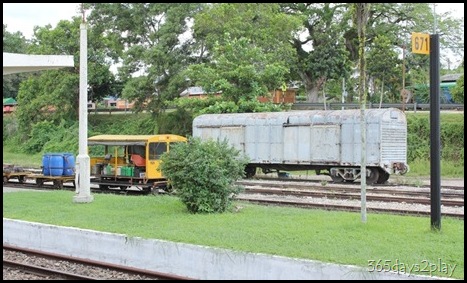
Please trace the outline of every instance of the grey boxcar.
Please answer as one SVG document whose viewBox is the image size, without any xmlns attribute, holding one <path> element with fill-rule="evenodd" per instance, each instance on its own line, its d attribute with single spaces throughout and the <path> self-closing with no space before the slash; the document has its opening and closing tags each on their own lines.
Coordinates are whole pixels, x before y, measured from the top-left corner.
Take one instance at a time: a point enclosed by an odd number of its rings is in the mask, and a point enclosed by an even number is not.
<svg viewBox="0 0 467 283">
<path fill-rule="evenodd" d="M 318 174 L 328 174 L 334 182 L 354 181 L 360 178 L 362 144 L 360 110 L 314 110 L 307 111 L 222 114 L 206 114 L 196 117 L 193 122 L 193 137 L 198 137 L 204 140 L 210 139 L 219 140 L 227 139 L 231 145 L 249 157 L 250 162 L 246 168 L 246 177 L 253 177 L 257 168 L 261 168 L 265 173 L 282 170 L 316 170 Z M 408 171 L 407 158 L 407 125 L 405 113 L 395 108 L 387 109 L 371 109 L 365 110 L 366 131 L 366 177 L 369 184 L 386 182 L 391 174 L 404 174 Z"/>
</svg>

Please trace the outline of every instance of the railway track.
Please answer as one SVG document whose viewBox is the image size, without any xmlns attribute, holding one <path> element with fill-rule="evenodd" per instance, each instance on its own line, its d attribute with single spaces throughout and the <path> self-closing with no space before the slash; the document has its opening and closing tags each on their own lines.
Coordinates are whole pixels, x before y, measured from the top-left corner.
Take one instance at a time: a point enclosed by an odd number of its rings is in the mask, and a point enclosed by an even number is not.
<svg viewBox="0 0 467 283">
<path fill-rule="evenodd" d="M 235 198 L 238 200 L 265 205 L 276 205 L 291 206 L 305 208 L 315 208 L 338 211 L 361 212 L 361 206 L 359 202 L 349 204 L 326 202 L 321 201 L 317 202 L 312 202 L 301 199 L 290 200 L 292 199 L 283 200 L 285 199 L 269 199 L 262 197 L 260 198 L 248 196 L 240 196 Z M 430 211 L 426 209 L 422 209 L 412 208 L 414 209 L 404 208 L 385 207 L 378 204 L 372 204 L 371 202 L 367 202 L 367 211 L 379 213 L 387 213 L 401 215 L 413 215 L 417 216 L 424 215 L 430 215 Z M 453 218 L 464 219 L 463 208 L 461 212 L 441 212 L 442 216 L 453 217 Z"/>
<path fill-rule="evenodd" d="M 16 247 L 7 245 L 3 245 L 4 254 L 3 256 L 4 278 L 5 276 L 5 267 L 27 273 L 31 273 L 41 277 L 46 277 L 47 279 L 88 280 L 125 279 L 128 280 L 136 280 L 140 279 L 151 280 L 191 280 L 191 278 L 153 271 L 95 261 L 40 251 Z M 12 272 L 8 268 L 6 272 Z"/>
<path fill-rule="evenodd" d="M 64 190 L 75 191 L 75 186 L 73 182 L 65 182 L 59 187 L 57 187 L 55 182 L 50 181 L 46 181 L 40 184 L 41 185 L 36 184 L 33 180 L 27 180 L 20 182 L 17 180 L 12 179 L 5 183 L 4 182 L 4 187 L 18 188 L 25 189 L 29 189 L 42 191 L 59 190 Z M 114 189 L 105 190 L 99 189 L 98 185 L 91 185 L 91 191 L 94 193 L 109 193 L 135 195 L 144 194 L 146 193 L 141 190 L 136 189 L 132 190 L 128 190 Z"/>
<path fill-rule="evenodd" d="M 337 192 L 333 190 L 326 191 L 318 190 L 302 190 L 266 189 L 250 187 L 245 188 L 246 193 L 251 194 L 276 195 L 289 196 L 297 196 L 307 198 L 313 197 L 316 198 L 327 198 L 357 200 L 361 199 L 361 194 L 358 192 L 351 192 L 345 191 L 341 192 Z M 389 191 L 382 196 L 383 192 L 375 191 L 369 191 L 366 196 L 367 201 L 373 201 L 396 202 L 402 203 L 425 204 L 430 204 L 431 200 L 427 197 L 425 192 L 411 192 L 407 196 L 403 191 L 400 195 L 396 195 L 397 191 Z M 441 203 L 442 205 L 451 206 L 464 206 L 463 194 L 455 199 L 446 199 L 446 196 L 442 196 Z M 448 195 L 448 197 L 452 197 L 452 195 Z"/>
<path fill-rule="evenodd" d="M 309 177 L 301 177 L 303 176 L 295 177 L 283 178 L 270 176 L 266 175 L 257 175 L 253 178 L 245 181 L 281 181 L 285 183 L 288 182 L 298 183 L 315 184 L 323 186 L 336 185 L 329 178 L 329 180 L 318 177 L 320 175 Z M 385 188 L 400 187 L 404 186 L 409 187 L 425 188 L 429 189 L 431 185 L 421 184 L 414 185 L 409 184 L 405 181 L 401 182 L 394 181 L 390 183 L 366 185 L 369 187 Z M 446 185 L 441 186 L 445 189 L 449 189 L 463 191 L 465 186 Z M 344 182 L 337 185 L 350 186 L 360 186 L 359 182 L 354 183 Z"/>
<path fill-rule="evenodd" d="M 323 185 L 316 182 L 310 182 L 306 183 L 302 182 L 288 181 L 277 182 L 276 180 L 244 180 L 239 181 L 246 190 L 236 198 L 239 200 L 270 205 L 284 205 L 301 207 L 306 208 L 318 208 L 330 210 L 357 211 L 361 211 L 361 196 L 360 187 L 355 184 L 331 184 Z M 367 210 L 374 212 L 399 214 L 408 215 L 430 215 L 430 207 L 431 201 L 429 188 L 425 188 L 402 186 L 382 186 L 378 185 L 367 188 L 366 195 Z M 463 188 L 457 187 L 443 188 L 441 193 L 442 215 L 452 217 L 463 219 L 464 195 Z"/>
<path fill-rule="evenodd" d="M 245 188 L 244 192 L 235 199 L 262 204 L 289 205 L 310 208 L 322 208 L 330 210 L 361 211 L 361 189 L 359 184 L 351 183 L 334 184 L 316 180 L 272 178 L 256 179 L 241 180 L 236 183 Z M 378 185 L 367 186 L 366 197 L 368 211 L 399 214 L 422 215 L 429 215 L 431 201 L 430 190 L 428 186 L 387 185 Z M 442 215 L 463 219 L 464 195 L 464 188 L 459 186 L 442 186 L 441 195 Z M 25 188 L 48 190 L 56 189 L 53 184 L 43 184 L 39 189 L 36 184 L 26 182 L 22 183 L 12 180 L 7 185 Z M 93 193 L 141 194 L 145 192 L 135 190 L 124 190 L 114 189 L 103 191 L 97 188 L 91 188 Z M 75 190 L 73 184 L 65 182 L 62 189 Z"/>
<path fill-rule="evenodd" d="M 360 199 L 361 193 L 361 189 L 359 185 L 351 184 L 332 184 L 322 185 L 315 182 L 308 183 L 296 182 L 282 182 L 261 180 L 261 181 L 244 180 L 237 183 L 245 187 L 247 193 L 252 193 L 284 195 L 307 197 L 338 198 L 343 199 Z M 412 203 L 428 204 L 431 196 L 430 189 L 425 187 L 395 186 L 385 186 L 383 187 L 379 186 L 369 186 L 366 191 L 368 200 L 373 201 L 401 202 Z M 443 187 L 441 193 L 443 205 L 454 206 L 464 206 L 464 194 L 463 187 L 451 187 L 447 188 Z"/>
<path fill-rule="evenodd" d="M 52 269 L 34 265 L 25 263 L 8 260 L 3 259 L 3 269 L 7 268 L 8 273 L 8 269 L 12 269 L 17 270 L 20 272 L 36 275 L 40 278 L 47 279 L 55 279 L 78 280 L 97 280 L 99 279 L 83 275 L 76 274 Z"/>
</svg>

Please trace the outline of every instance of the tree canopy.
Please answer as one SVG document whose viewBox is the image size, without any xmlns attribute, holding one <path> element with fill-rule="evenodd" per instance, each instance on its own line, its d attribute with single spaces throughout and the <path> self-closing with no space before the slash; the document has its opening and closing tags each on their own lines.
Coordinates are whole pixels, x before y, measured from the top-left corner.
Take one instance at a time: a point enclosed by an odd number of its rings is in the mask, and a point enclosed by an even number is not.
<svg viewBox="0 0 467 283">
<path fill-rule="evenodd" d="M 433 33 L 436 24 L 436 32 L 441 34 L 441 48 L 463 56 L 463 20 L 454 19 L 448 14 L 434 14 L 429 3 L 375 3 L 371 5 L 365 27 L 364 54 L 359 52 L 358 28 L 352 21 L 354 3 L 85 3 L 84 8 L 89 11 L 87 19 L 88 35 L 88 100 L 99 101 L 110 95 L 135 102 L 137 111 L 150 111 L 154 117 L 171 105 L 183 108 L 179 114 L 193 115 L 189 108 L 197 109 L 196 113 L 203 112 L 269 111 L 281 109 L 258 103 L 256 98 L 292 82 L 300 87 L 298 91 L 305 96 L 309 103 L 323 100 L 322 93 L 331 101 L 339 99 L 343 92 L 342 81 L 347 81 L 348 102 L 354 102 L 360 76 L 357 69 L 360 53 L 366 57 L 365 85 L 369 98 L 398 103 L 400 89 L 420 83 L 427 84 L 429 79 L 429 58 L 409 51 L 411 32 Z M 4 51 L 34 54 L 65 54 L 74 56 L 76 68 L 70 69 L 4 76 L 4 97 L 16 97 L 21 107 L 18 112 L 23 134 L 30 133 L 34 124 L 45 120 L 57 122 L 63 120 L 76 121 L 78 112 L 79 56 L 79 28 L 82 17 L 61 21 L 54 29 L 50 25 L 35 27 L 33 39 L 27 41 L 20 32 L 8 33 L 4 24 Z M 184 102 L 179 99 L 180 93 L 189 86 L 200 86 L 210 93 L 222 93 L 221 99 L 209 99 L 203 102 Z M 463 65 L 455 70 L 442 70 L 442 72 L 463 72 Z M 458 96 L 463 90 L 463 83 L 456 91 Z M 448 62 L 442 51 L 441 62 Z M 64 111 L 49 111 L 57 108 Z"/>
</svg>

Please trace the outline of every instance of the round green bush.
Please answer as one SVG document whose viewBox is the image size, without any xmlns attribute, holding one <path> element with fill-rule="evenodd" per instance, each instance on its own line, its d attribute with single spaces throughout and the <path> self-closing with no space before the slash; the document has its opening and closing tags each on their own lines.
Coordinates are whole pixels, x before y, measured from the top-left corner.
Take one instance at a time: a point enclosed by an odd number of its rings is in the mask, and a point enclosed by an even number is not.
<svg viewBox="0 0 467 283">
<path fill-rule="evenodd" d="M 248 161 L 246 157 L 240 154 L 238 150 L 229 145 L 227 141 L 202 141 L 198 138 L 189 137 L 188 142 L 178 144 L 172 147 L 169 152 L 164 153 L 161 158 L 161 170 L 167 178 L 181 200 L 186 206 L 191 213 L 218 213 L 226 211 L 232 204 L 233 199 L 243 188 L 235 184 L 236 181 L 244 176 L 244 170 Z"/>
</svg>

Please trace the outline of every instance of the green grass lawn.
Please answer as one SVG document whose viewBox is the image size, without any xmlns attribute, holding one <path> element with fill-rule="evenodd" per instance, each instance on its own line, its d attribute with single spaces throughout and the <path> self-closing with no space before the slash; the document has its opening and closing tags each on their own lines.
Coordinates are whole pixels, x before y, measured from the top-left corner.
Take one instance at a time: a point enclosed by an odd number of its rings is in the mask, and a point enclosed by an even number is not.
<svg viewBox="0 0 467 283">
<path fill-rule="evenodd" d="M 35 154 L 31 154 L 19 153 L 12 149 L 4 145 L 3 150 L 3 163 L 10 164 L 27 167 L 38 168 L 42 165 L 42 160 L 43 154 L 39 153 Z"/>
<path fill-rule="evenodd" d="M 239 212 L 228 212 L 221 214 L 190 214 L 178 198 L 171 196 L 131 196 L 94 194 L 94 201 L 90 203 L 73 203 L 73 192 L 64 191 L 45 192 L 20 192 L 3 194 L 3 217 L 14 219 L 118 233 L 146 238 L 151 238 L 232 249 L 242 251 L 264 253 L 299 258 L 312 259 L 335 263 L 356 265 L 371 268 L 397 264 L 412 269 L 410 272 L 430 276 L 429 270 L 435 266 L 437 270 L 430 275 L 464 279 L 464 220 L 443 218 L 440 231 L 430 230 L 430 217 L 400 216 L 368 213 L 366 224 L 361 222 L 360 213 L 335 212 L 307 209 L 263 206 L 239 202 L 235 205 L 243 207 Z M 418 267 L 422 272 L 415 272 Z"/>
</svg>

